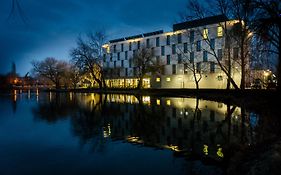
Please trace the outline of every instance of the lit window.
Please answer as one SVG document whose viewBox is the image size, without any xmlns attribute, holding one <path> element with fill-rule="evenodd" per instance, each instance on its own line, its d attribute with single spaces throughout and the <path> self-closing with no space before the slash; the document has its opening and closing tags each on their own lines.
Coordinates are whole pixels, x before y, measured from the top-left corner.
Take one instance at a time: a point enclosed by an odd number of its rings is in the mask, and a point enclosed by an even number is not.
<svg viewBox="0 0 281 175">
<path fill-rule="evenodd" d="M 169 107 L 171 105 L 171 101 L 169 100 L 167 100 L 166 103 Z"/>
<path fill-rule="evenodd" d="M 203 39 L 207 39 L 208 37 L 208 29 L 204 29 L 203 32 Z"/>
<path fill-rule="evenodd" d="M 223 35 L 223 28 L 220 26 L 218 26 L 217 29 L 217 35 L 218 37 L 222 37 Z"/>
<path fill-rule="evenodd" d="M 161 103 L 161 102 L 158 98 L 156 101 L 157 105 L 160 105 Z"/>
<path fill-rule="evenodd" d="M 156 82 L 160 82 L 162 80 L 160 78 L 156 78 Z"/>
<path fill-rule="evenodd" d="M 170 82 L 171 81 L 170 77 L 167 77 L 166 80 L 168 82 Z"/>
</svg>

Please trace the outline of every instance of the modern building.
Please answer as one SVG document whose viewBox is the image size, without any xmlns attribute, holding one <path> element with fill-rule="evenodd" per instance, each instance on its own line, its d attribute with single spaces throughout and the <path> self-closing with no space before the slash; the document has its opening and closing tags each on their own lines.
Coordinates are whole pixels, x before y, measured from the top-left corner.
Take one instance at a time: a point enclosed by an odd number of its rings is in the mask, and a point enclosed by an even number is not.
<svg viewBox="0 0 281 175">
<path fill-rule="evenodd" d="M 225 27 L 230 28 L 237 22 L 234 20 L 228 20 L 223 14 L 202 19 L 173 24 L 173 31 L 169 32 L 163 32 L 163 30 L 126 37 L 112 40 L 103 46 L 105 50 L 104 59 L 104 67 L 117 70 L 107 77 L 106 82 L 109 87 L 117 87 L 130 88 L 137 86 L 139 79 L 136 75 L 136 68 L 133 61 L 133 57 L 142 48 L 150 49 L 154 56 L 153 59 L 158 63 L 163 65 L 164 71 L 160 73 L 148 73 L 143 80 L 143 88 L 195 88 L 195 78 L 200 79 L 199 84 L 199 88 L 213 88 L 220 89 L 226 88 L 227 84 L 227 77 L 219 65 L 219 63 L 226 67 L 227 61 L 226 47 L 228 43 L 231 47 L 227 47 L 232 58 L 238 57 L 239 51 L 238 47 L 230 41 L 231 39 L 226 39 L 224 31 Z M 240 84 L 241 76 L 239 63 L 232 62 L 231 67 L 232 76 L 238 87 Z"/>
</svg>

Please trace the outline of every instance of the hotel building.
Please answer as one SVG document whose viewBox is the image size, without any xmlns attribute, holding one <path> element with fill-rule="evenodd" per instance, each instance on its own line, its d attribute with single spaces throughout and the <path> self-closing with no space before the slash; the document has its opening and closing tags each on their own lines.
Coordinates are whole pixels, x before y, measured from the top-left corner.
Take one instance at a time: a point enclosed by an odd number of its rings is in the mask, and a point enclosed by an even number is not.
<svg viewBox="0 0 281 175">
<path fill-rule="evenodd" d="M 199 84 L 199 88 L 209 88 L 224 89 L 227 85 L 227 76 L 221 69 L 217 60 L 223 65 L 227 65 L 226 46 L 230 39 L 226 39 L 224 32 L 224 26 L 231 28 L 236 20 L 229 20 L 223 15 L 218 15 L 196 20 L 179 23 L 173 25 L 173 31 L 169 32 L 163 32 L 163 30 L 147 33 L 111 40 L 103 46 L 105 52 L 103 60 L 103 64 L 104 68 L 117 69 L 111 76 L 107 76 L 106 81 L 108 87 L 132 88 L 137 87 L 139 79 L 136 75 L 136 70 L 132 57 L 142 48 L 150 49 L 154 54 L 154 60 L 163 65 L 164 71 L 160 74 L 151 73 L 146 75 L 143 81 L 143 88 L 195 88 L 194 73 L 195 71 L 197 78 L 201 78 Z M 238 86 L 240 85 L 241 73 L 239 64 L 234 62 L 231 66 L 232 72 L 232 77 Z M 232 58 L 238 57 L 239 51 L 237 45 L 230 43 L 230 53 Z"/>
</svg>

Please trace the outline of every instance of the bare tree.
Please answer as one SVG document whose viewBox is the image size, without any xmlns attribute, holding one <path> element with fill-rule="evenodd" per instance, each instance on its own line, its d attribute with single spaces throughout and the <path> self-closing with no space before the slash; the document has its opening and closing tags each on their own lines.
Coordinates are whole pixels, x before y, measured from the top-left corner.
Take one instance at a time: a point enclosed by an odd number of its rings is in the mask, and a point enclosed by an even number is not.
<svg viewBox="0 0 281 175">
<path fill-rule="evenodd" d="M 157 72 L 161 74 L 163 70 L 163 66 L 160 62 L 155 59 L 155 55 L 151 48 L 147 48 L 143 46 L 135 53 L 131 59 L 132 59 L 134 67 L 134 73 L 138 78 L 139 79 L 137 88 L 141 89 L 143 85 L 142 86 L 144 76 L 153 73 L 157 73 Z"/>
<path fill-rule="evenodd" d="M 95 82 L 97 82 L 100 89 L 102 88 L 106 88 L 106 86 L 104 78 L 104 73 L 102 65 L 103 61 L 103 50 L 102 46 L 105 42 L 105 34 L 102 32 L 95 32 L 97 33 L 92 33 L 88 34 L 86 39 L 82 39 L 82 37 L 78 37 L 77 42 L 77 47 L 71 50 L 70 54 L 72 58 L 72 62 L 78 67 L 81 72 L 85 74 L 87 73 L 91 74 L 91 75 Z"/>
<path fill-rule="evenodd" d="M 278 56 L 277 73 L 278 73 L 277 77 L 278 81 L 277 80 L 278 85 L 277 88 L 280 92 L 281 88 L 281 67 L 280 46 L 280 24 L 281 20 L 280 13 L 281 9 L 280 2 L 279 0 L 254 0 L 254 6 L 257 14 L 255 19 L 251 26 L 253 30 L 254 30 L 256 35 L 260 37 L 260 41 L 262 41 L 264 45 L 268 46 L 263 48 L 261 51 L 273 56 Z"/>
<path fill-rule="evenodd" d="M 205 68 L 206 68 L 203 62 L 201 61 L 196 61 L 194 58 L 194 53 L 191 48 L 186 46 L 186 48 L 182 49 L 182 47 L 177 47 L 177 48 L 176 52 L 182 56 L 182 62 L 184 66 L 183 69 L 183 74 L 186 74 L 191 73 L 193 77 L 196 88 L 197 89 L 201 88 L 200 87 L 199 84 L 203 76 L 204 71 L 205 73 Z M 189 46 L 192 45 L 191 42 Z M 186 35 L 188 36 L 187 32 Z"/>
<path fill-rule="evenodd" d="M 67 80 L 65 80 L 67 83 L 68 84 L 75 89 L 77 88 L 77 84 L 81 81 L 81 74 L 79 68 L 73 64 L 69 63 L 71 64 L 68 64 L 68 68 L 67 69 L 65 79 Z"/>
<path fill-rule="evenodd" d="M 49 57 L 41 61 L 32 61 L 33 71 L 33 72 L 39 76 L 41 76 L 48 79 L 53 83 L 55 84 L 57 90 L 58 89 L 60 88 L 60 82 L 65 75 L 65 74 L 67 67 L 67 63 L 63 61 L 60 61 L 54 58 L 50 57 Z"/>
<path fill-rule="evenodd" d="M 187 17 L 192 16 L 197 19 L 201 19 L 209 15 L 213 15 L 222 14 L 229 18 L 229 19 L 233 18 L 237 20 L 236 24 L 230 27 L 227 21 L 220 24 L 223 29 L 223 32 L 225 36 L 225 48 L 226 52 L 224 52 L 227 59 L 227 64 L 223 64 L 218 57 L 218 55 L 214 49 L 212 49 L 210 40 L 209 35 L 206 39 L 205 37 L 206 43 L 210 46 L 211 50 L 207 52 L 215 57 L 220 68 L 225 73 L 228 78 L 228 89 L 230 82 L 235 89 L 240 89 L 239 88 L 231 75 L 232 75 L 232 65 L 236 63 L 240 66 L 241 72 L 241 79 L 240 88 L 243 89 L 245 88 L 246 80 L 245 80 L 247 69 L 249 66 L 250 50 L 249 44 L 252 36 L 250 31 L 249 26 L 252 21 L 255 14 L 252 10 L 252 0 L 216 0 L 216 2 L 208 3 L 209 2 L 204 3 L 193 0 L 188 0 L 188 8 L 191 12 L 186 15 Z M 235 59 L 231 53 L 232 48 L 229 46 L 235 44 L 239 49 L 239 59 Z M 202 31 L 198 31 L 203 37 Z M 205 6 L 198 4 L 206 4 Z"/>
</svg>

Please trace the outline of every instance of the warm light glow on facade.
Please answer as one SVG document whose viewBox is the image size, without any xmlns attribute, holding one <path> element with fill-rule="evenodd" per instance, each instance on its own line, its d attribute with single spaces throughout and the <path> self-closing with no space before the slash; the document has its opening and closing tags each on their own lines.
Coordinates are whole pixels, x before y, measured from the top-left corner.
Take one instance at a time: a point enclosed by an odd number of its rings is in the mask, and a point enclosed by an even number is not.
<svg viewBox="0 0 281 175">
<path fill-rule="evenodd" d="M 217 37 L 222 37 L 223 35 L 223 27 L 222 26 L 218 26 L 217 29 Z"/>
<path fill-rule="evenodd" d="M 208 29 L 203 29 L 203 39 L 208 39 Z"/>
<path fill-rule="evenodd" d="M 171 100 L 167 100 L 166 103 L 169 107 L 171 104 Z"/>
<path fill-rule="evenodd" d="M 106 48 L 106 53 L 110 53 L 110 48 L 109 44 L 105 44 L 102 46 L 105 50 Z"/>
<path fill-rule="evenodd" d="M 156 102 L 157 105 L 161 105 L 161 103 L 160 99 L 157 99 Z"/>
<path fill-rule="evenodd" d="M 171 80 L 170 76 L 169 78 L 168 76 L 166 79 L 167 82 L 170 82 Z"/>
<path fill-rule="evenodd" d="M 162 80 L 160 78 L 156 78 L 156 82 L 160 82 Z"/>
</svg>

